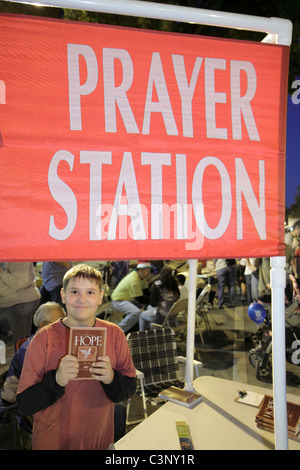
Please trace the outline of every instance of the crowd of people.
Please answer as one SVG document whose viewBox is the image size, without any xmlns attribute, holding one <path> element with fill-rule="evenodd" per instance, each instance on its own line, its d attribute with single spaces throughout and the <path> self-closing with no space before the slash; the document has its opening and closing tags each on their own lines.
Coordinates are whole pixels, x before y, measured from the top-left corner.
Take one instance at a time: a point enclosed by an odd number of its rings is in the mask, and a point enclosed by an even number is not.
<svg viewBox="0 0 300 470">
<path fill-rule="evenodd" d="M 151 323 L 162 324 L 172 305 L 181 298 L 188 297 L 188 291 L 185 275 L 171 268 L 164 261 L 139 261 L 135 268 L 130 270 L 128 261 L 117 261 L 104 264 L 104 282 L 109 283 L 111 306 L 123 316 L 118 326 L 126 333 L 133 329 L 143 330 L 150 328 Z M 36 283 L 36 274 L 34 263 L 1 263 L 0 268 L 0 334 L 2 339 L 10 331 L 14 341 L 35 331 L 33 316 L 39 306 L 49 301 L 64 306 L 61 296 L 63 277 L 72 266 L 72 262 L 42 262 L 41 278 L 43 282 L 38 290 Z M 243 258 L 241 259 L 216 259 L 204 264 L 209 267 L 205 270 L 208 282 L 214 284 L 216 279 L 216 289 L 212 291 L 216 296 L 218 308 L 235 307 L 238 292 L 241 302 L 249 305 L 259 300 L 270 302 L 271 293 L 270 278 L 270 258 Z M 300 277 L 300 221 L 297 221 L 291 229 L 287 231 L 285 238 L 286 248 L 286 293 L 287 303 L 292 301 L 295 285 Z M 225 304 L 226 293 L 229 301 Z M 198 265 L 203 266 L 203 260 Z"/>
<path fill-rule="evenodd" d="M 184 274 L 173 269 L 164 262 L 142 260 L 130 271 L 128 261 L 110 263 L 111 275 L 104 279 L 111 285 L 110 299 L 112 307 L 123 315 L 118 326 L 96 315 L 103 298 L 103 277 L 99 271 L 89 264 L 77 264 L 73 266 L 71 262 L 43 262 L 41 275 L 42 283 L 38 290 L 36 283 L 36 273 L 34 263 L 2 263 L 0 267 L 0 333 L 2 337 L 10 330 L 14 341 L 25 336 L 26 340 L 11 361 L 2 392 L 2 399 L 8 402 L 16 402 L 20 413 L 27 416 L 34 415 L 34 421 L 32 449 L 107 449 L 114 439 L 114 413 L 117 408 L 114 404 L 131 397 L 135 390 L 136 384 L 135 372 L 125 335 L 133 329 L 144 330 L 151 328 L 151 323 L 162 324 L 170 309 L 176 301 L 189 295 Z M 241 302 L 248 304 L 259 301 L 271 302 L 270 258 L 244 258 L 240 259 L 216 259 L 207 264 L 206 272 L 208 280 L 215 278 L 217 287 L 217 308 L 223 308 L 225 300 L 225 287 L 228 289 L 228 307 L 235 307 L 239 291 Z M 107 328 L 107 344 L 106 355 L 96 358 L 92 368 L 95 381 L 74 381 L 78 372 L 78 359 L 67 354 L 69 329 L 78 326 L 98 326 Z M 299 266 L 300 250 L 299 246 L 300 220 L 286 234 L 286 302 L 292 302 L 295 288 L 300 277 Z M 89 397 L 83 402 L 82 396 Z M 68 426 L 71 418 L 73 426 Z"/>
</svg>

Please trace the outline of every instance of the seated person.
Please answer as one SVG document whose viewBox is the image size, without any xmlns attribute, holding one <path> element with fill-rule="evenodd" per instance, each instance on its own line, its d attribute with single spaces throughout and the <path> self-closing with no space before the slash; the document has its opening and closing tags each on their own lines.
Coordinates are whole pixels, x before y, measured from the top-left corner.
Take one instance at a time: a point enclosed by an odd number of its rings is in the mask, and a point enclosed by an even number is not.
<svg viewBox="0 0 300 470">
<path fill-rule="evenodd" d="M 188 289 L 186 285 L 185 284 L 186 280 L 185 275 L 181 274 L 177 274 L 177 277 L 180 294 L 180 299 L 188 298 Z"/>
<path fill-rule="evenodd" d="M 6 379 L 4 383 L 1 398 L 10 403 L 15 403 L 17 390 L 25 356 L 26 351 L 34 335 L 31 335 L 20 347 L 13 356 L 10 366 L 8 370 Z M 48 302 L 41 305 L 36 311 L 33 317 L 33 323 L 38 330 L 45 326 L 54 322 L 60 318 L 65 317 L 65 311 L 57 302 Z"/>
<path fill-rule="evenodd" d="M 119 323 L 119 327 L 126 333 L 127 332 L 138 323 L 140 314 L 143 308 L 149 305 L 150 301 L 150 294 L 147 280 L 150 274 L 152 267 L 149 261 L 139 261 L 136 268 L 121 280 L 114 291 L 111 296 L 113 309 L 114 308 L 125 315 L 124 319 Z"/>
<path fill-rule="evenodd" d="M 177 282 L 173 275 L 172 270 L 169 267 L 163 268 L 157 280 L 154 281 L 151 287 L 150 298 L 150 306 L 140 314 L 139 323 L 139 327 L 140 331 L 150 328 L 150 322 L 162 324 L 169 311 L 172 306 L 179 298 L 180 294 Z"/>
</svg>

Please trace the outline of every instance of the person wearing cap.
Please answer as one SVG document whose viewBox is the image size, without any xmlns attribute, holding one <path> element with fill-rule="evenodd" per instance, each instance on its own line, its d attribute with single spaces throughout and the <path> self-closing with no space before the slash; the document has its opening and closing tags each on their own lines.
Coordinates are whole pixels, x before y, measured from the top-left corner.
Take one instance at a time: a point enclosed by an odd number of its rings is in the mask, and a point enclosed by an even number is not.
<svg viewBox="0 0 300 470">
<path fill-rule="evenodd" d="M 113 308 L 124 314 L 124 317 L 118 325 L 125 333 L 127 332 L 138 323 L 140 314 L 143 308 L 149 305 L 150 301 L 150 296 L 147 279 L 153 269 L 151 263 L 148 261 L 139 261 L 135 270 L 134 270 L 122 279 L 113 292 L 111 296 Z"/>
</svg>

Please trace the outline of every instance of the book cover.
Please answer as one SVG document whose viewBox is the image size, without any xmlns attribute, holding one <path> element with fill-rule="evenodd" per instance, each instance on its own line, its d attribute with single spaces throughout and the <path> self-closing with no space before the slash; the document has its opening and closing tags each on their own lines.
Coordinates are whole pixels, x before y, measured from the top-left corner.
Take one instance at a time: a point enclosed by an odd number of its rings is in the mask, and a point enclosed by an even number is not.
<svg viewBox="0 0 300 470">
<path fill-rule="evenodd" d="M 274 426 L 270 425 L 267 425 L 263 423 L 258 422 L 256 423 L 258 428 L 266 431 L 274 433 Z M 300 441 L 300 433 L 297 434 L 297 435 L 291 431 L 288 430 L 288 438 L 290 438 L 297 441 Z"/>
<path fill-rule="evenodd" d="M 170 401 L 183 406 L 190 408 L 194 407 L 202 401 L 202 396 L 197 393 L 184 390 L 174 386 L 172 386 L 162 391 L 159 395 L 159 398 Z"/>
<path fill-rule="evenodd" d="M 263 426 L 274 429 L 274 421 L 273 402 L 273 398 L 269 396 L 265 395 L 260 409 L 257 414 L 255 418 L 257 425 Z M 294 404 L 296 403 L 287 402 L 287 409 L 288 429 L 289 433 L 291 433 L 295 436 L 299 435 L 300 427 L 300 405 Z"/>
<path fill-rule="evenodd" d="M 176 421 L 176 428 L 178 435 L 179 440 L 181 449 L 184 450 L 194 450 L 193 444 L 191 436 L 189 427 L 186 421 Z"/>
<path fill-rule="evenodd" d="M 96 361 L 99 356 L 104 356 L 106 349 L 106 340 L 107 328 L 101 327 L 70 327 L 69 350 L 69 354 L 78 358 L 79 362 L 79 372 L 75 380 L 80 379 L 94 379 L 89 369 L 92 367 L 92 363 Z"/>
</svg>

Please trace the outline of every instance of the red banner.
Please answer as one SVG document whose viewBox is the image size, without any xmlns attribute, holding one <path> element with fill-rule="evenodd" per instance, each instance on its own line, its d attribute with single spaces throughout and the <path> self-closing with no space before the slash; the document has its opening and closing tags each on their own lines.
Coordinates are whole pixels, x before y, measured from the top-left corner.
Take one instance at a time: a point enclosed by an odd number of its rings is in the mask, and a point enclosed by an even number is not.
<svg viewBox="0 0 300 470">
<path fill-rule="evenodd" d="M 1 236 L 0 259 L 14 261 L 42 260 L 185 259 L 284 255 L 285 133 L 289 47 L 159 32 L 18 16 L 0 15 L 0 114 Z"/>
</svg>

